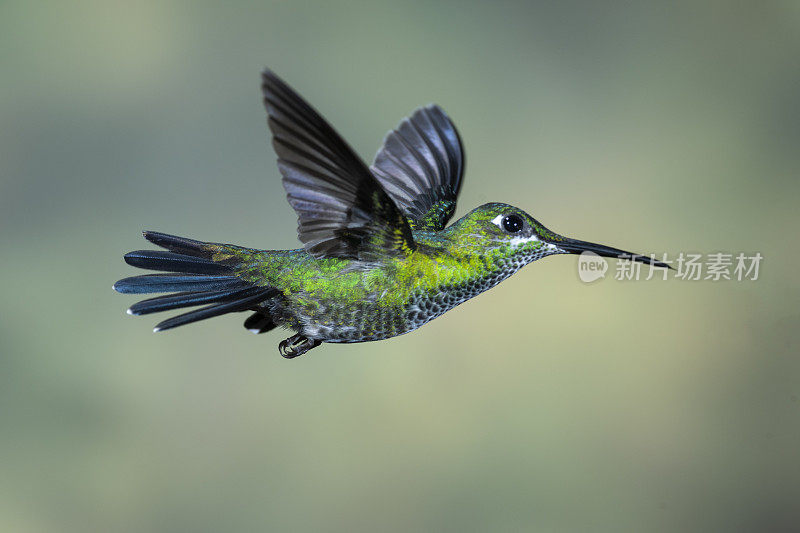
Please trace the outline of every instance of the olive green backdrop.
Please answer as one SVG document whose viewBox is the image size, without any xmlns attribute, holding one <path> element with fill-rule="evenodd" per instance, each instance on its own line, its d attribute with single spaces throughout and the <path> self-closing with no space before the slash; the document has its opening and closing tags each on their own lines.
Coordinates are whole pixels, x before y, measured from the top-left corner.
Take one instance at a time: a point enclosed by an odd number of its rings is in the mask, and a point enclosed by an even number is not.
<svg viewBox="0 0 800 533">
<path fill-rule="evenodd" d="M 800 380 L 797 245 L 800 154 L 800 7 L 794 2 L 585 2 L 273 2 L 1 2 L 0 12 L 0 523 L 3 532 L 172 531 L 795 531 L 800 523 Z M 319 108 L 369 161 L 387 130 L 418 106 L 437 101 L 454 118 L 467 148 L 467 174 L 458 215 L 487 200 L 515 203 L 560 233 L 643 252 L 760 252 L 765 258 L 756 282 L 578 281 L 575 256 L 548 258 L 412 334 L 379 343 L 324 346 L 295 361 L 282 360 L 275 349 L 284 332 L 252 336 L 240 326 L 245 315 L 228 316 L 157 335 L 150 332 L 158 317 L 131 318 L 124 311 L 135 299 L 111 292 L 114 280 L 135 273 L 120 257 L 144 246 L 141 229 L 266 248 L 296 248 L 295 215 L 284 199 L 260 101 L 258 73 L 265 65 L 274 69 Z"/>
</svg>

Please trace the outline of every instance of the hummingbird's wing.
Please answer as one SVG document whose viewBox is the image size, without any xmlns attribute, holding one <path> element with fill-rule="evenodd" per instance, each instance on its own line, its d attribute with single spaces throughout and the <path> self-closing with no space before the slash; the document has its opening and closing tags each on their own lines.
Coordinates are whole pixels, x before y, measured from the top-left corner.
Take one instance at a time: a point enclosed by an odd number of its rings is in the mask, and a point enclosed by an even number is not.
<svg viewBox="0 0 800 533">
<path fill-rule="evenodd" d="M 273 135 L 272 144 L 278 156 L 278 163 L 289 202 L 298 214 L 298 235 L 308 253 L 316 257 L 336 257 L 368 261 L 389 253 L 408 253 L 416 247 L 407 220 L 364 163 L 328 123 L 288 85 L 267 69 L 262 76 L 262 87 L 265 105 L 269 116 L 268 123 Z"/>
<path fill-rule="evenodd" d="M 386 190 L 409 219 L 413 229 L 438 231 L 443 229 L 454 213 L 465 165 L 464 151 L 456 128 L 442 109 L 435 104 L 417 109 L 409 118 L 404 119 L 396 129 L 387 134 L 382 147 L 377 153 L 371 169 Z"/>
</svg>

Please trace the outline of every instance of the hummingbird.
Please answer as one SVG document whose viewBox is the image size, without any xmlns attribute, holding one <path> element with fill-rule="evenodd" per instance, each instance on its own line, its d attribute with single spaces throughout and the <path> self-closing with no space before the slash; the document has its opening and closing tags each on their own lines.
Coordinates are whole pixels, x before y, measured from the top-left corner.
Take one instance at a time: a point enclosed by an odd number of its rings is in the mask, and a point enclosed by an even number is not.
<svg viewBox="0 0 800 533">
<path fill-rule="evenodd" d="M 279 353 L 287 359 L 299 356 L 322 343 L 351 343 L 382 340 L 410 332 L 504 280 L 529 263 L 551 255 L 592 252 L 600 256 L 622 258 L 669 269 L 668 265 L 645 256 L 606 246 L 565 237 L 551 231 L 521 209 L 504 203 L 485 203 L 450 225 L 463 179 L 466 158 L 459 133 L 443 109 L 434 104 L 418 108 L 387 135 L 371 166 L 367 166 L 331 125 L 294 90 L 270 70 L 263 71 L 261 89 L 286 197 L 298 216 L 298 237 L 304 246 L 291 250 L 266 250 L 194 240 L 152 231 L 143 232 L 144 239 L 163 249 L 134 251 L 123 256 L 128 265 L 159 272 L 125 278 L 115 283 L 112 289 L 125 294 L 171 293 L 137 302 L 127 310 L 132 316 L 193 307 L 200 307 L 160 322 L 153 331 L 162 331 L 227 313 L 249 311 L 244 327 L 259 335 L 281 326 L 295 333 L 279 343 Z"/>
</svg>

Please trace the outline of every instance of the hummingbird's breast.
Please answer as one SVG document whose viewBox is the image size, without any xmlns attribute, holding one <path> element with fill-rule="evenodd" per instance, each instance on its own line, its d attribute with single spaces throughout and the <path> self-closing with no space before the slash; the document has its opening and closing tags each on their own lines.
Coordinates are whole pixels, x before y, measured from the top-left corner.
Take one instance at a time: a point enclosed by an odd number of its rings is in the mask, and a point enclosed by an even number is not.
<svg viewBox="0 0 800 533">
<path fill-rule="evenodd" d="M 488 254 L 478 254 L 468 257 L 451 255 L 440 249 L 430 247 L 416 251 L 407 258 L 388 260 L 383 264 L 363 270 L 347 268 L 335 273 L 322 274 L 299 290 L 287 294 L 285 312 L 291 325 L 307 336 L 327 342 L 348 343 L 381 340 L 409 332 L 440 316 L 447 311 L 495 285 L 518 270 L 524 263 L 514 264 Z"/>
</svg>

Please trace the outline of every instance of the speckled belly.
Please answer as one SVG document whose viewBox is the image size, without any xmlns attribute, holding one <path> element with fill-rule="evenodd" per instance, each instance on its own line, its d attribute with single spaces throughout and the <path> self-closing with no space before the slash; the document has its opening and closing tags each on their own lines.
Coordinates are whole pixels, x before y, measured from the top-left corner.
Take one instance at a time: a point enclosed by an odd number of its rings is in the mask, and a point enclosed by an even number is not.
<svg viewBox="0 0 800 533">
<path fill-rule="evenodd" d="M 478 280 L 474 280 L 453 286 L 444 286 L 435 291 L 414 291 L 405 305 L 382 306 L 377 300 L 366 301 L 359 305 L 343 308 L 332 305 L 324 306 L 307 315 L 299 314 L 294 315 L 298 329 L 306 336 L 332 343 L 351 343 L 381 340 L 409 332 L 440 316 L 447 311 L 497 284 L 511 275 L 514 271 L 504 271 Z"/>
</svg>

